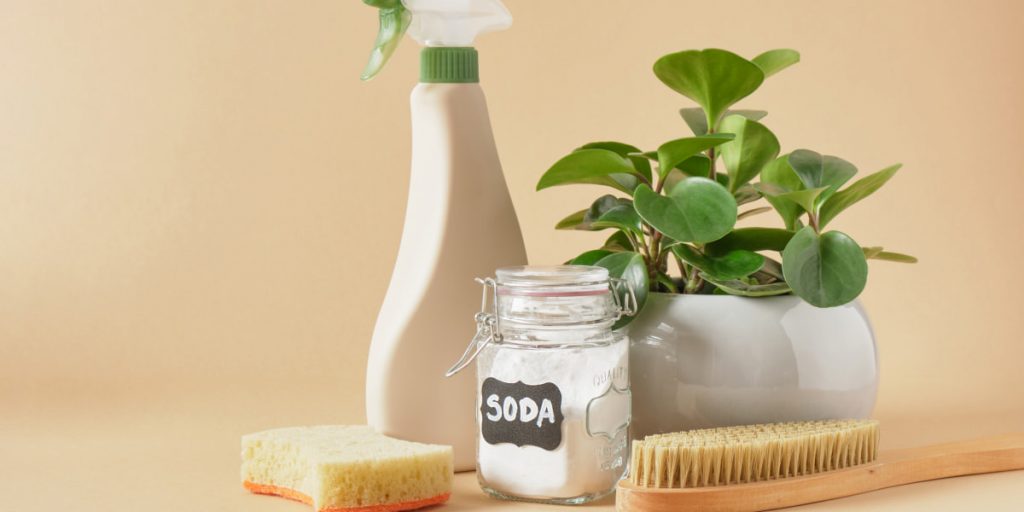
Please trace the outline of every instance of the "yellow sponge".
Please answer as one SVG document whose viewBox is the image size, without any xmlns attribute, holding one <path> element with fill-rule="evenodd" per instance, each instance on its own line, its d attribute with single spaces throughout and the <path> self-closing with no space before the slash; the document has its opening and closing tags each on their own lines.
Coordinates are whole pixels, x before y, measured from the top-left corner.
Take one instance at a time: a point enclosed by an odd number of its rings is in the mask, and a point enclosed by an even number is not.
<svg viewBox="0 0 1024 512">
<path fill-rule="evenodd" d="M 276 495 L 311 504 L 317 512 L 393 512 L 414 509 L 445 502 L 450 496 L 453 473 L 453 455 L 451 447 L 402 441 L 384 436 L 365 426 L 315 426 L 274 429 L 243 436 L 241 477 L 245 488 L 255 493 Z"/>
</svg>

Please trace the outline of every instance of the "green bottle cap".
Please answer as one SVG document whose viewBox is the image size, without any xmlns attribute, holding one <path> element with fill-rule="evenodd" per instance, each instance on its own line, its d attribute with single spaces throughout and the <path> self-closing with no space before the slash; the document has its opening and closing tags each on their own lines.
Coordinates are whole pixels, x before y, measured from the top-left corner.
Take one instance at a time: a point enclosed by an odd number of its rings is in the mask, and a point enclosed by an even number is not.
<svg viewBox="0 0 1024 512">
<path fill-rule="evenodd" d="M 420 57 L 420 83 L 475 83 L 479 82 L 478 67 L 478 53 L 474 47 L 426 47 L 421 50 Z"/>
</svg>

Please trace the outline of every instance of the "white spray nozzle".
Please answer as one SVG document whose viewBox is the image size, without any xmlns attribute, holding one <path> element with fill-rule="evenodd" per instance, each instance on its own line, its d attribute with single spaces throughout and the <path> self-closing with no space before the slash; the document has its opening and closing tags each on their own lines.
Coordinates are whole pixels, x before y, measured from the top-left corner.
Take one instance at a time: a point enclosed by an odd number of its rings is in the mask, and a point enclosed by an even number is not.
<svg viewBox="0 0 1024 512">
<path fill-rule="evenodd" d="M 412 21 L 408 31 L 409 35 L 422 45 L 436 47 L 459 47 L 472 46 L 475 39 L 481 33 L 506 29 L 512 24 L 512 16 L 500 0 L 402 0 L 402 4 L 413 14 Z"/>
<path fill-rule="evenodd" d="M 480 33 L 505 29 L 511 25 L 512 17 L 500 0 L 362 0 L 366 4 L 378 9 L 380 29 L 368 62 L 362 74 L 362 80 L 368 80 L 379 72 L 394 52 L 406 30 L 420 44 L 431 47 L 469 47 Z"/>
</svg>

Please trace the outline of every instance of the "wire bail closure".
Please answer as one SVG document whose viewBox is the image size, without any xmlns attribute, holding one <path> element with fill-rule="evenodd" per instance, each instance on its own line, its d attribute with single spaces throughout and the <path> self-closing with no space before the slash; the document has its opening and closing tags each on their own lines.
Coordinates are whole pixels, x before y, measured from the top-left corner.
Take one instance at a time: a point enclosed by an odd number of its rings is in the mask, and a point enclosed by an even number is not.
<svg viewBox="0 0 1024 512">
<path fill-rule="evenodd" d="M 451 377 L 472 363 L 482 350 L 493 341 L 501 341 L 502 337 L 499 327 L 499 316 L 497 312 L 497 284 L 493 277 L 484 279 L 476 278 L 476 282 L 481 284 L 483 288 L 481 303 L 481 311 L 474 316 L 477 326 L 477 331 L 458 362 L 446 371 L 445 377 Z M 489 295 L 492 309 L 489 313 L 488 309 L 488 299 Z M 487 293 L 489 288 L 491 293 Z"/>
<path fill-rule="evenodd" d="M 616 320 L 624 316 L 634 316 L 638 311 L 638 303 L 634 289 L 630 284 L 628 280 L 621 278 L 614 278 L 610 277 L 609 282 L 614 302 L 618 310 Z M 620 298 L 620 291 L 622 294 Z"/>
<path fill-rule="evenodd" d="M 493 277 L 474 279 L 482 286 L 481 311 L 474 316 L 477 326 L 477 331 L 459 360 L 445 372 L 445 377 L 451 377 L 470 365 L 485 347 L 493 342 L 502 342 L 502 335 L 500 329 L 500 316 L 498 312 L 498 292 L 497 283 Z M 626 279 L 609 277 L 609 286 L 616 309 L 616 321 L 623 316 L 634 316 L 638 311 L 638 306 L 635 291 Z M 490 301 L 490 310 L 487 306 Z"/>
</svg>

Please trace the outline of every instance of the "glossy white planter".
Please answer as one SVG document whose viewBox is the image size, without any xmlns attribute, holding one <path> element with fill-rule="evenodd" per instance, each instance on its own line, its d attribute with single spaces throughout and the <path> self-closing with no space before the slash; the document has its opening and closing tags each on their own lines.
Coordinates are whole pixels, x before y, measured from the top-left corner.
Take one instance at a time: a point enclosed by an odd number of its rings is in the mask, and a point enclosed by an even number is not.
<svg viewBox="0 0 1024 512">
<path fill-rule="evenodd" d="M 875 404 L 878 380 L 878 357 L 871 326 L 859 301 L 837 308 L 819 309 L 794 296 L 747 298 L 731 296 L 682 295 L 651 293 L 643 310 L 628 327 L 631 340 L 630 370 L 633 399 L 633 437 L 696 428 L 797 420 L 867 417 Z"/>
</svg>

